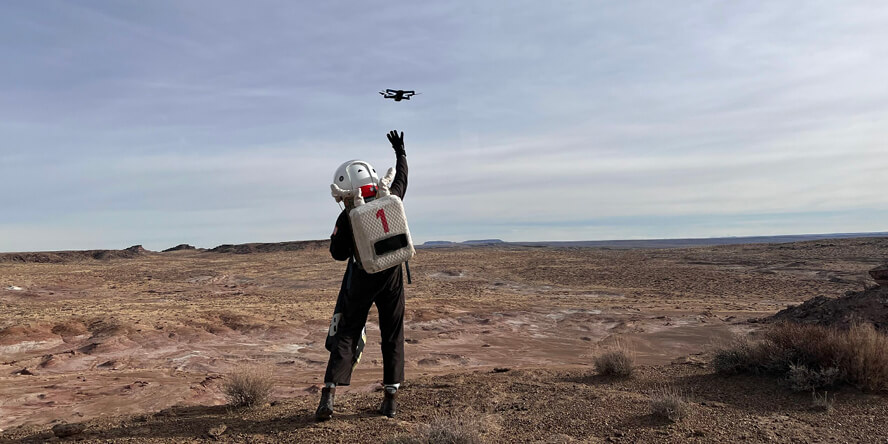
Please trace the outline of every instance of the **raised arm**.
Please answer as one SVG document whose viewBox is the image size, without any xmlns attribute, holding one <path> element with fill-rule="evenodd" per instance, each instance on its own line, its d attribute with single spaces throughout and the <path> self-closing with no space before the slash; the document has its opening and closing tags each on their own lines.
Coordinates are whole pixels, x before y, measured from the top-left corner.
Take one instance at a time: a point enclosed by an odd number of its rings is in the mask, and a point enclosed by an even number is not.
<svg viewBox="0 0 888 444">
<path fill-rule="evenodd" d="M 391 193 L 396 195 L 403 200 L 406 192 L 408 181 L 408 167 L 404 142 L 404 134 L 402 131 L 399 136 L 398 131 L 391 131 L 387 136 L 396 155 L 396 175 L 390 187 Z"/>
</svg>

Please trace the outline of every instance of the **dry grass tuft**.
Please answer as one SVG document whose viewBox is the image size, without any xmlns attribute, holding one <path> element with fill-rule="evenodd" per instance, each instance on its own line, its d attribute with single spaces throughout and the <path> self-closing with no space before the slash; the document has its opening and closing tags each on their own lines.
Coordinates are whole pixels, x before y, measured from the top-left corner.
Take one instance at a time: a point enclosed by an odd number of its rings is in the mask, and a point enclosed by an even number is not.
<svg viewBox="0 0 888 444">
<path fill-rule="evenodd" d="M 763 339 L 756 341 L 742 339 L 716 350 L 712 365 L 720 373 L 738 373 L 771 374 L 785 377 L 792 388 L 798 390 L 812 390 L 847 382 L 863 389 L 876 391 L 888 390 L 888 336 L 877 331 L 870 324 L 856 324 L 845 330 L 815 325 L 785 322 L 777 324 L 766 330 Z"/>
<path fill-rule="evenodd" d="M 871 390 L 888 390 L 888 336 L 877 331 L 872 325 L 866 324 L 852 327 L 843 337 L 842 345 L 844 346 L 838 360 L 838 366 L 846 373 L 849 380 L 860 387 Z"/>
<path fill-rule="evenodd" d="M 688 404 L 681 392 L 675 388 L 670 386 L 665 386 L 655 392 L 650 402 L 651 413 L 655 418 L 666 420 L 673 422 L 677 422 L 686 417 L 689 410 Z"/>
<path fill-rule="evenodd" d="M 634 370 L 634 362 L 633 353 L 624 343 L 616 342 L 614 346 L 609 350 L 595 357 L 594 362 L 595 368 L 598 374 L 603 376 L 626 377 L 630 376 Z"/>
<path fill-rule="evenodd" d="M 257 366 L 239 368 L 228 375 L 223 386 L 223 391 L 231 407 L 252 407 L 264 404 L 267 400 L 273 388 L 273 382 L 270 371 L 264 368 Z"/>
<path fill-rule="evenodd" d="M 816 391 L 812 391 L 812 409 L 828 413 L 832 411 L 835 399 L 835 396 L 831 397 L 829 396 L 828 392 L 824 392 L 822 395 L 817 393 Z"/>
<path fill-rule="evenodd" d="M 388 440 L 386 444 L 480 444 L 484 442 L 483 435 L 485 428 L 485 423 L 476 416 L 449 416 L 436 418 L 428 424 L 421 425 L 414 433 L 407 435 L 401 435 Z"/>
</svg>

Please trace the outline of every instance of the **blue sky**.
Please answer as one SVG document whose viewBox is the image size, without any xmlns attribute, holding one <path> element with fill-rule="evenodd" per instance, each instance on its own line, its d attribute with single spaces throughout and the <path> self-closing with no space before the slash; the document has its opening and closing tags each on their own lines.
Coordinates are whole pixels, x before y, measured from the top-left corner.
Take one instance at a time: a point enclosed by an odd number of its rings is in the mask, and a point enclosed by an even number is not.
<svg viewBox="0 0 888 444">
<path fill-rule="evenodd" d="M 119 248 L 135 244 L 158 250 L 183 242 L 206 248 L 221 244 L 327 238 L 339 209 L 328 193 L 333 171 L 344 160 L 363 157 L 382 171 L 395 162 L 384 133 L 393 128 L 405 130 L 411 171 L 406 207 L 415 241 L 498 237 L 508 240 L 578 240 L 888 231 L 888 26 L 886 2 L 595 2 L 422 2 L 44 1 L 7 3 L 0 18 L 0 158 L 4 179 L 0 192 L 0 251 Z M 413 102 L 384 101 L 375 91 L 389 87 L 421 90 Z"/>
</svg>

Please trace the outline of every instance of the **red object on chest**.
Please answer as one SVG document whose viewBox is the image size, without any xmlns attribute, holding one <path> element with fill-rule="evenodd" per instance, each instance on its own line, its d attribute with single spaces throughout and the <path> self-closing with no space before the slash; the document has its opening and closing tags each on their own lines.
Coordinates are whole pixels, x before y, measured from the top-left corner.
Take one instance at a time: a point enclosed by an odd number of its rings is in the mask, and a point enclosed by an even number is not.
<svg viewBox="0 0 888 444">
<path fill-rule="evenodd" d="M 360 187 L 361 195 L 361 196 L 365 198 L 370 197 L 376 197 L 377 193 L 377 187 L 378 186 L 370 184 L 372 185 L 368 185 L 362 186 Z"/>
</svg>

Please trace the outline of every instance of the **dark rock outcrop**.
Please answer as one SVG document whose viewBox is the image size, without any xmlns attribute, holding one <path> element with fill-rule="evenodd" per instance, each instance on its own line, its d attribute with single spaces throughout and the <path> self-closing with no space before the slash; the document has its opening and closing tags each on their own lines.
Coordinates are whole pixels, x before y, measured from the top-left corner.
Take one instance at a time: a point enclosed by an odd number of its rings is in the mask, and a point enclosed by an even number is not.
<svg viewBox="0 0 888 444">
<path fill-rule="evenodd" d="M 329 240 L 309 240 L 307 241 L 294 241 L 275 243 L 251 243 L 234 245 L 230 244 L 221 245 L 209 250 L 209 252 L 220 253 L 249 254 L 256 253 L 265 253 L 287 251 L 296 251 L 308 249 L 325 249 L 329 248 Z"/>
<path fill-rule="evenodd" d="M 869 271 L 869 273 L 874 280 L 882 287 L 888 287 L 888 264 L 886 264 L 875 268 Z"/>
<path fill-rule="evenodd" d="M 74 436 L 80 434 L 85 430 L 86 426 L 80 423 L 71 424 L 65 423 L 61 423 L 53 426 L 51 430 L 54 435 L 59 438 L 64 438 Z"/>
<path fill-rule="evenodd" d="M 866 289 L 865 291 L 849 292 L 844 296 L 836 298 L 819 296 L 805 302 L 800 305 L 787 308 L 768 318 L 769 321 L 789 321 L 847 328 L 855 322 L 870 323 L 878 330 L 888 333 L 888 287 L 880 286 Z"/>
<path fill-rule="evenodd" d="M 185 250 L 196 250 L 196 247 L 192 246 L 188 244 L 181 244 L 161 251 L 164 252 L 182 251 Z"/>
<path fill-rule="evenodd" d="M 0 263 L 5 262 L 40 263 L 63 263 L 87 260 L 103 260 L 135 258 L 151 253 L 140 245 L 136 245 L 122 250 L 92 250 L 70 251 L 38 252 L 6 253 L 0 255 Z"/>
</svg>

